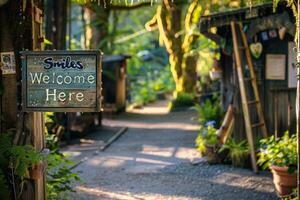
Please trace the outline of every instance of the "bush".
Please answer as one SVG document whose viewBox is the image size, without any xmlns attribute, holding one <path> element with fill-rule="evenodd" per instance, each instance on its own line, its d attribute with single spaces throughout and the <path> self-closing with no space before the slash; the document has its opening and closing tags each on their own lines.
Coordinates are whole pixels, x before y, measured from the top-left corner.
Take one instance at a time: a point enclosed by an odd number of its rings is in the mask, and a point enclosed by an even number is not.
<svg viewBox="0 0 300 200">
<path fill-rule="evenodd" d="M 186 93 L 181 93 L 177 94 L 176 98 L 173 99 L 169 107 L 170 107 L 171 110 L 178 108 L 182 108 L 194 106 L 194 98 L 195 98 L 194 94 Z"/>
<path fill-rule="evenodd" d="M 219 101 L 214 101 L 214 102 L 210 100 L 206 100 L 204 104 L 202 105 L 198 105 L 198 103 L 195 107 L 198 113 L 199 121 L 199 122 L 201 125 L 205 125 L 207 122 L 214 121 L 216 122 L 217 127 L 219 127 L 223 118 L 224 114 L 224 112 L 221 106 Z"/>
<path fill-rule="evenodd" d="M 48 165 L 46 173 L 47 177 L 47 199 L 52 200 L 63 200 L 68 199 L 66 195 L 70 192 L 75 192 L 72 187 L 75 182 L 81 181 L 77 173 L 73 172 L 72 168 L 76 163 L 68 159 L 62 154 L 58 150 L 58 141 L 55 135 L 48 134 L 46 138 L 47 143 L 47 147 L 50 148 L 50 153 L 47 157 Z"/>
<path fill-rule="evenodd" d="M 272 136 L 266 139 L 262 139 L 260 142 L 261 144 L 261 148 L 259 153 L 258 154 L 259 158 L 258 160 L 258 164 L 262 165 L 263 169 L 269 168 L 269 167 L 273 165 L 281 167 L 285 167 L 284 166 L 288 167 L 288 172 L 291 173 L 295 172 L 297 169 L 297 139 L 296 134 L 294 134 L 290 136 L 288 131 L 280 138 L 276 138 Z"/>
<path fill-rule="evenodd" d="M 30 178 L 30 171 L 33 167 L 35 165 L 45 160 L 45 156 L 40 153 L 41 152 L 36 151 L 34 147 L 30 145 L 23 145 L 25 146 L 17 145 L 12 145 L 12 133 L 2 133 L 0 136 L 0 197 L 3 199 L 10 199 L 10 194 L 11 196 L 13 188 L 15 192 L 16 187 L 23 187 L 23 182 L 26 178 Z M 20 185 L 18 186 L 15 184 L 18 183 L 13 180 L 20 180 Z"/>
<path fill-rule="evenodd" d="M 238 143 L 232 139 L 228 139 L 224 145 L 220 148 L 219 152 L 221 153 L 227 151 L 233 166 L 238 167 L 243 167 L 247 158 L 249 154 L 249 148 L 248 144 L 246 140 L 244 140 Z"/>
<path fill-rule="evenodd" d="M 201 127 L 200 131 L 197 137 L 195 143 L 196 141 L 196 146 L 197 150 L 204 154 L 206 153 L 207 147 L 208 146 L 216 146 L 218 142 L 217 134 L 217 130 L 212 126 L 207 126 L 209 127 Z"/>
</svg>

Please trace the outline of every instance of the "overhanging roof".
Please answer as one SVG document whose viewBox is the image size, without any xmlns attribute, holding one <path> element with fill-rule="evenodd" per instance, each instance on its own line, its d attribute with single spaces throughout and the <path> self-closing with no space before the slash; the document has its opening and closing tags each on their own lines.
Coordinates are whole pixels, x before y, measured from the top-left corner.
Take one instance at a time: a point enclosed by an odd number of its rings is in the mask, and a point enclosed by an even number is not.
<svg viewBox="0 0 300 200">
<path fill-rule="evenodd" d="M 261 17 L 274 14 L 273 9 L 273 3 L 264 3 L 266 4 L 262 4 L 251 7 L 247 7 L 239 9 L 223 12 L 213 13 L 209 15 L 201 17 L 198 25 L 199 25 L 200 32 L 205 33 L 206 31 L 207 33 L 210 28 L 214 27 L 218 27 L 230 25 L 231 20 L 232 21 L 241 21 L 245 22 L 248 21 Z M 280 7 L 278 6 L 277 10 L 281 10 L 281 5 Z M 279 4 L 282 5 L 282 3 Z"/>
</svg>

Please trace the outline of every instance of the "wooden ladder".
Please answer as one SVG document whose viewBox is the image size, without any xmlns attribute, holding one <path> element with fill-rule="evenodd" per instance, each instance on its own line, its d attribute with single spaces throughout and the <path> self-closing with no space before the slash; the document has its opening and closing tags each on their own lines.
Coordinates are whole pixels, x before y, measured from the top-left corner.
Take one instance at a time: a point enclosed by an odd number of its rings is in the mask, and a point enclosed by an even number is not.
<svg viewBox="0 0 300 200">
<path fill-rule="evenodd" d="M 244 32 L 242 23 L 238 23 L 231 21 L 231 28 L 233 39 L 234 52 L 235 56 L 236 67 L 238 78 L 241 97 L 242 102 L 242 106 L 245 124 L 246 132 L 250 150 L 251 157 L 252 169 L 256 172 L 258 171 L 257 167 L 255 150 L 253 138 L 253 128 L 261 128 L 262 133 L 263 137 L 267 138 L 267 130 L 260 99 L 257 84 L 256 76 L 253 65 L 246 36 Z M 256 108 L 256 112 L 259 120 L 257 123 L 252 123 L 250 117 L 250 110 L 249 112 L 251 106 Z M 242 59 L 242 54 L 246 58 L 246 62 L 248 66 L 250 73 L 250 77 L 244 77 L 244 73 Z M 250 84 L 252 88 L 254 97 L 248 99 L 245 84 Z"/>
</svg>

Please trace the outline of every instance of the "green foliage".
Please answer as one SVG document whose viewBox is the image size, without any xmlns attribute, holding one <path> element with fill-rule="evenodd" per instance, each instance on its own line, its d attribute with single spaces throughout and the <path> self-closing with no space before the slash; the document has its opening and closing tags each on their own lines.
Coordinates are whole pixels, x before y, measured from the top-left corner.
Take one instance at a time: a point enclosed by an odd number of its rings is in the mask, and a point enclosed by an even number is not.
<svg viewBox="0 0 300 200">
<path fill-rule="evenodd" d="M 3 134 L 1 134 L 0 139 L 0 163 L 3 168 L 1 169 L 4 171 L 11 169 L 15 175 L 17 175 L 22 179 L 29 177 L 29 169 L 32 167 L 45 159 L 46 158 L 42 155 L 37 151 L 36 151 L 34 147 L 30 145 L 20 146 L 16 145 L 12 145 L 11 141 L 12 135 L 7 133 Z"/>
<path fill-rule="evenodd" d="M 195 98 L 194 94 L 184 93 L 178 93 L 176 97 L 176 98 L 173 99 L 169 107 L 170 107 L 171 110 L 178 108 L 181 108 L 194 106 Z"/>
<path fill-rule="evenodd" d="M 195 141 L 197 150 L 204 154 L 205 154 L 206 150 L 207 150 L 207 146 L 216 146 L 218 142 L 217 134 L 217 130 L 212 126 L 207 126 L 209 127 L 201 127 L 201 128 L 197 137 Z"/>
<path fill-rule="evenodd" d="M 282 198 L 282 200 L 298 200 L 298 195 L 297 197 L 298 191 L 297 187 L 296 189 L 293 190 L 293 194 L 290 195 L 286 197 Z"/>
<path fill-rule="evenodd" d="M 112 29 L 115 27 L 110 27 L 110 32 L 114 32 L 114 37 L 113 54 L 128 54 L 132 56 L 131 58 L 127 60 L 127 70 L 128 90 L 130 98 L 130 103 L 136 106 L 142 106 L 157 99 L 157 94 L 166 93 L 174 90 L 175 86 L 168 64 L 168 57 L 164 48 L 158 46 L 157 36 L 157 32 L 149 32 L 145 31 L 145 23 L 155 14 L 155 7 L 149 7 L 127 11 L 118 11 L 114 25 L 110 24 L 110 26 L 115 26 L 118 28 Z"/>
<path fill-rule="evenodd" d="M 6 176 L 2 169 L 0 167 L 0 197 L 4 200 L 8 200 L 10 196 L 10 190 L 8 186 L 9 185 L 7 181 Z"/>
<path fill-rule="evenodd" d="M 4 133 L 0 135 L 0 197 L 6 200 L 10 199 L 10 196 L 11 192 L 9 186 L 10 183 L 8 181 L 8 172 L 9 158 L 6 156 L 9 156 L 9 150 L 11 147 L 11 138 L 12 140 L 11 134 L 4 134 Z"/>
<path fill-rule="evenodd" d="M 2 199 L 9 199 L 11 193 L 11 187 L 15 187 L 15 185 L 9 185 L 15 183 L 11 183 L 8 177 L 17 176 L 22 182 L 25 178 L 29 178 L 29 170 L 35 165 L 46 159 L 44 158 L 46 157 L 39 153 L 41 152 L 36 151 L 34 147 L 30 145 L 20 146 L 16 145 L 12 145 L 12 133 L 2 133 L 0 136 L 0 195 Z"/>
<path fill-rule="evenodd" d="M 152 73 L 151 71 L 146 74 L 137 76 L 138 78 L 136 79 L 132 76 L 130 87 L 130 92 L 132 99 L 131 103 L 142 106 L 150 102 L 152 102 L 156 100 L 159 93 L 168 93 L 172 92 L 175 86 L 170 72 L 168 68 L 164 67 L 161 71 L 155 70 Z"/>
<path fill-rule="evenodd" d="M 204 124 L 210 121 L 216 121 L 217 126 L 219 127 L 221 123 L 221 121 L 224 115 L 224 112 L 221 106 L 219 101 L 215 100 L 217 101 L 206 100 L 204 104 L 202 105 L 198 105 L 198 103 L 195 107 L 198 113 L 199 121 L 201 125 L 206 125 Z"/>
<path fill-rule="evenodd" d="M 72 185 L 76 182 L 80 181 L 78 173 L 73 172 L 71 168 L 76 163 L 68 159 L 62 154 L 58 150 L 58 141 L 55 135 L 48 134 L 46 138 L 47 143 L 47 147 L 51 150 L 50 154 L 47 157 L 48 165 L 46 173 L 47 173 L 47 199 L 52 200 L 63 200 L 68 199 L 68 192 L 76 192 L 72 189 Z"/>
<path fill-rule="evenodd" d="M 273 165 L 282 167 L 284 166 L 288 167 L 288 172 L 291 173 L 295 172 L 297 168 L 297 138 L 295 134 L 294 134 L 290 136 L 288 131 L 280 138 L 276 138 L 272 136 L 266 139 L 262 139 L 260 142 L 261 144 L 261 148 L 259 153 L 258 154 L 259 157 L 258 162 L 264 169 L 268 168 Z"/>
<path fill-rule="evenodd" d="M 28 178 L 29 176 L 29 169 L 32 168 L 32 167 L 45 159 L 45 157 L 37 151 L 36 151 L 34 147 L 30 145 L 27 145 L 23 146 L 12 146 L 9 150 L 8 155 L 9 153 L 10 162 L 9 167 L 13 170 L 14 174 L 18 175 L 21 179 Z"/>
<path fill-rule="evenodd" d="M 228 154 L 232 162 L 233 166 L 237 167 L 241 167 L 244 166 L 244 163 L 247 158 L 249 154 L 249 147 L 247 141 L 244 140 L 240 142 L 237 142 L 232 139 L 228 139 L 224 145 L 220 148 L 219 153 L 226 151 L 228 151 Z"/>
</svg>

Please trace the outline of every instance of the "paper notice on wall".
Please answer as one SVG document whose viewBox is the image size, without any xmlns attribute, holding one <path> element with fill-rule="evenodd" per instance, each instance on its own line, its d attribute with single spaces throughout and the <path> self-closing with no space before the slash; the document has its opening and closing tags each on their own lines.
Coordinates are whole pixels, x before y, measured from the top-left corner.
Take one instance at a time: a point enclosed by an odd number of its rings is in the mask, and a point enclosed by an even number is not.
<svg viewBox="0 0 300 200">
<path fill-rule="evenodd" d="M 297 65 L 296 67 L 297 62 L 296 57 L 297 59 L 297 54 L 294 47 L 295 47 L 295 43 L 293 42 L 289 42 L 288 45 L 288 87 L 291 88 L 296 88 L 297 86 Z"/>
<path fill-rule="evenodd" d="M 16 74 L 16 68 L 14 52 L 1 52 L 0 55 L 0 61 L 2 64 L 2 73 L 3 75 L 12 74 Z"/>
<path fill-rule="evenodd" d="M 285 80 L 286 75 L 285 70 L 286 72 L 286 56 L 282 54 L 267 54 L 266 57 L 266 79 L 269 80 Z"/>
</svg>

